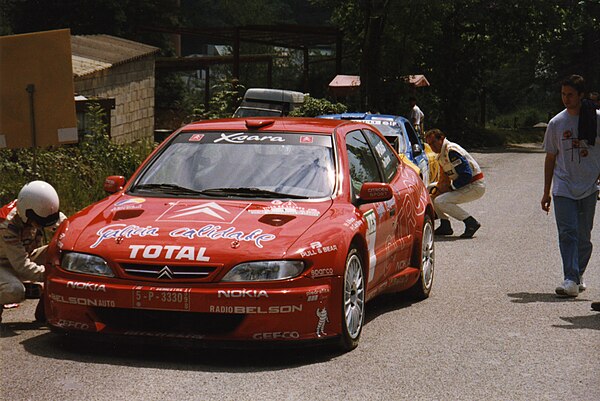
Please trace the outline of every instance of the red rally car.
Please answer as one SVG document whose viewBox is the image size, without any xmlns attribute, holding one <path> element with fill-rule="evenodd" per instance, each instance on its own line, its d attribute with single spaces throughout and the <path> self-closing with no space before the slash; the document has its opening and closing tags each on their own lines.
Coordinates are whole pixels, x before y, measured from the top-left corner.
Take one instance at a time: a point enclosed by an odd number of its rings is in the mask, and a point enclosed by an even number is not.
<svg viewBox="0 0 600 401">
<path fill-rule="evenodd" d="M 300 118 L 249 118 L 205 121 L 189 124 L 174 133 L 150 155 L 127 183 L 122 176 L 108 176 L 104 187 L 111 195 L 70 217 L 60 226 L 50 244 L 45 296 L 47 320 L 53 331 L 211 340 L 270 342 L 332 339 L 347 351 L 357 346 L 364 322 L 366 301 L 382 293 L 408 290 L 415 298 L 424 299 L 430 294 L 434 271 L 433 208 L 427 191 L 415 170 L 403 162 L 374 126 L 350 121 Z"/>
</svg>

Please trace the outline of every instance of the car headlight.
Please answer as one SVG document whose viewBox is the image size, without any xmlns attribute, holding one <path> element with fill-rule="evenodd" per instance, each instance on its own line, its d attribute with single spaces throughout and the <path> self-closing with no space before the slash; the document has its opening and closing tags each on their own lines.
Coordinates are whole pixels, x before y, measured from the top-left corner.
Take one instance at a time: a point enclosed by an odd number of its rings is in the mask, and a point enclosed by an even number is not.
<svg viewBox="0 0 600 401">
<path fill-rule="evenodd" d="M 222 281 L 232 282 L 243 281 L 265 281 L 289 279 L 298 276 L 304 269 L 304 262 L 300 261 L 294 261 L 282 260 L 280 261 L 261 261 L 244 263 L 237 265 L 226 274 Z"/>
<path fill-rule="evenodd" d="M 74 272 L 88 274 L 111 277 L 114 277 L 114 273 L 105 260 L 97 256 L 73 252 L 65 253 L 62 259 L 61 265 L 63 269 Z"/>
</svg>

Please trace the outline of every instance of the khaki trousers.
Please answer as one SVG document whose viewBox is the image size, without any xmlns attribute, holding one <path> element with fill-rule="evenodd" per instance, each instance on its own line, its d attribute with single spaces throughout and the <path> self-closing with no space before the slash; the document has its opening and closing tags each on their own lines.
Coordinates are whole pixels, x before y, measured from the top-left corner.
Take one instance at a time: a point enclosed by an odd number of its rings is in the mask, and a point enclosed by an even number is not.
<svg viewBox="0 0 600 401">
<path fill-rule="evenodd" d="M 480 179 L 463 187 L 456 190 L 439 195 L 433 199 L 434 207 L 438 217 L 441 219 L 449 220 L 449 216 L 461 221 L 462 221 L 470 216 L 470 214 L 457 205 L 477 200 L 484 195 L 486 187 L 484 179 Z"/>
<path fill-rule="evenodd" d="M 25 288 L 22 281 L 31 281 L 32 278 L 26 276 L 26 272 L 20 275 L 10 266 L 0 266 L 0 305 L 4 304 L 19 303 L 25 299 Z M 47 246 L 43 246 L 37 249 L 30 255 L 30 259 L 37 264 L 43 265 L 46 260 L 46 250 Z"/>
</svg>

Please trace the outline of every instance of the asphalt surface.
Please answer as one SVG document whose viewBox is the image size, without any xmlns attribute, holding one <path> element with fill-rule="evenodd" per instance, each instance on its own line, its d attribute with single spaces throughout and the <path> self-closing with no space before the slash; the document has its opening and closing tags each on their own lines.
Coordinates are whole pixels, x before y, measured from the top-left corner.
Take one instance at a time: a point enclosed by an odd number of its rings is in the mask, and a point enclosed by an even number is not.
<svg viewBox="0 0 600 401">
<path fill-rule="evenodd" d="M 66 342 L 32 321 L 36 300 L 25 301 L 19 308 L 5 311 L 0 348 L 0 400 L 7 400 L 434 400 L 600 400 L 600 313 L 590 310 L 591 300 L 600 300 L 600 228 L 594 231 L 593 240 L 597 245 L 585 278 L 589 288 L 576 299 L 559 299 L 553 293 L 562 278 L 554 217 L 540 210 L 544 154 L 521 149 L 511 152 L 473 153 L 485 172 L 488 189 L 484 198 L 465 206 L 483 225 L 473 239 L 448 238 L 436 241 L 436 271 L 431 298 L 414 304 L 397 295 L 384 296 L 367 304 L 367 320 L 358 349 L 343 355 L 323 348 L 251 351 L 183 349 L 156 346 L 90 343 L 85 341 Z M 455 232 L 462 233 L 462 225 L 454 223 Z"/>
</svg>

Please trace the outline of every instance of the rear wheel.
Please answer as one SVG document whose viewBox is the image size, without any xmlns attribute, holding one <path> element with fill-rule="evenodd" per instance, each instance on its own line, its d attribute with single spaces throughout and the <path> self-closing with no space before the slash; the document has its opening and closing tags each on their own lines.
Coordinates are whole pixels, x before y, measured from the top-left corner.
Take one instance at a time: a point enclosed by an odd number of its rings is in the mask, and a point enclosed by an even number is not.
<svg viewBox="0 0 600 401">
<path fill-rule="evenodd" d="M 344 275 L 342 299 L 342 336 L 340 340 L 340 346 L 343 351 L 349 351 L 355 348 L 358 344 L 364 321 L 365 307 L 365 288 L 363 266 L 362 260 L 360 254 L 356 248 L 352 248 L 347 257 Z"/>
<path fill-rule="evenodd" d="M 433 223 L 429 215 L 425 215 L 420 248 L 416 249 L 416 252 L 419 252 L 418 258 L 419 262 L 420 274 L 418 281 L 408 290 L 408 295 L 413 298 L 421 300 L 428 298 L 431 290 L 433 281 L 435 260 Z"/>
</svg>

